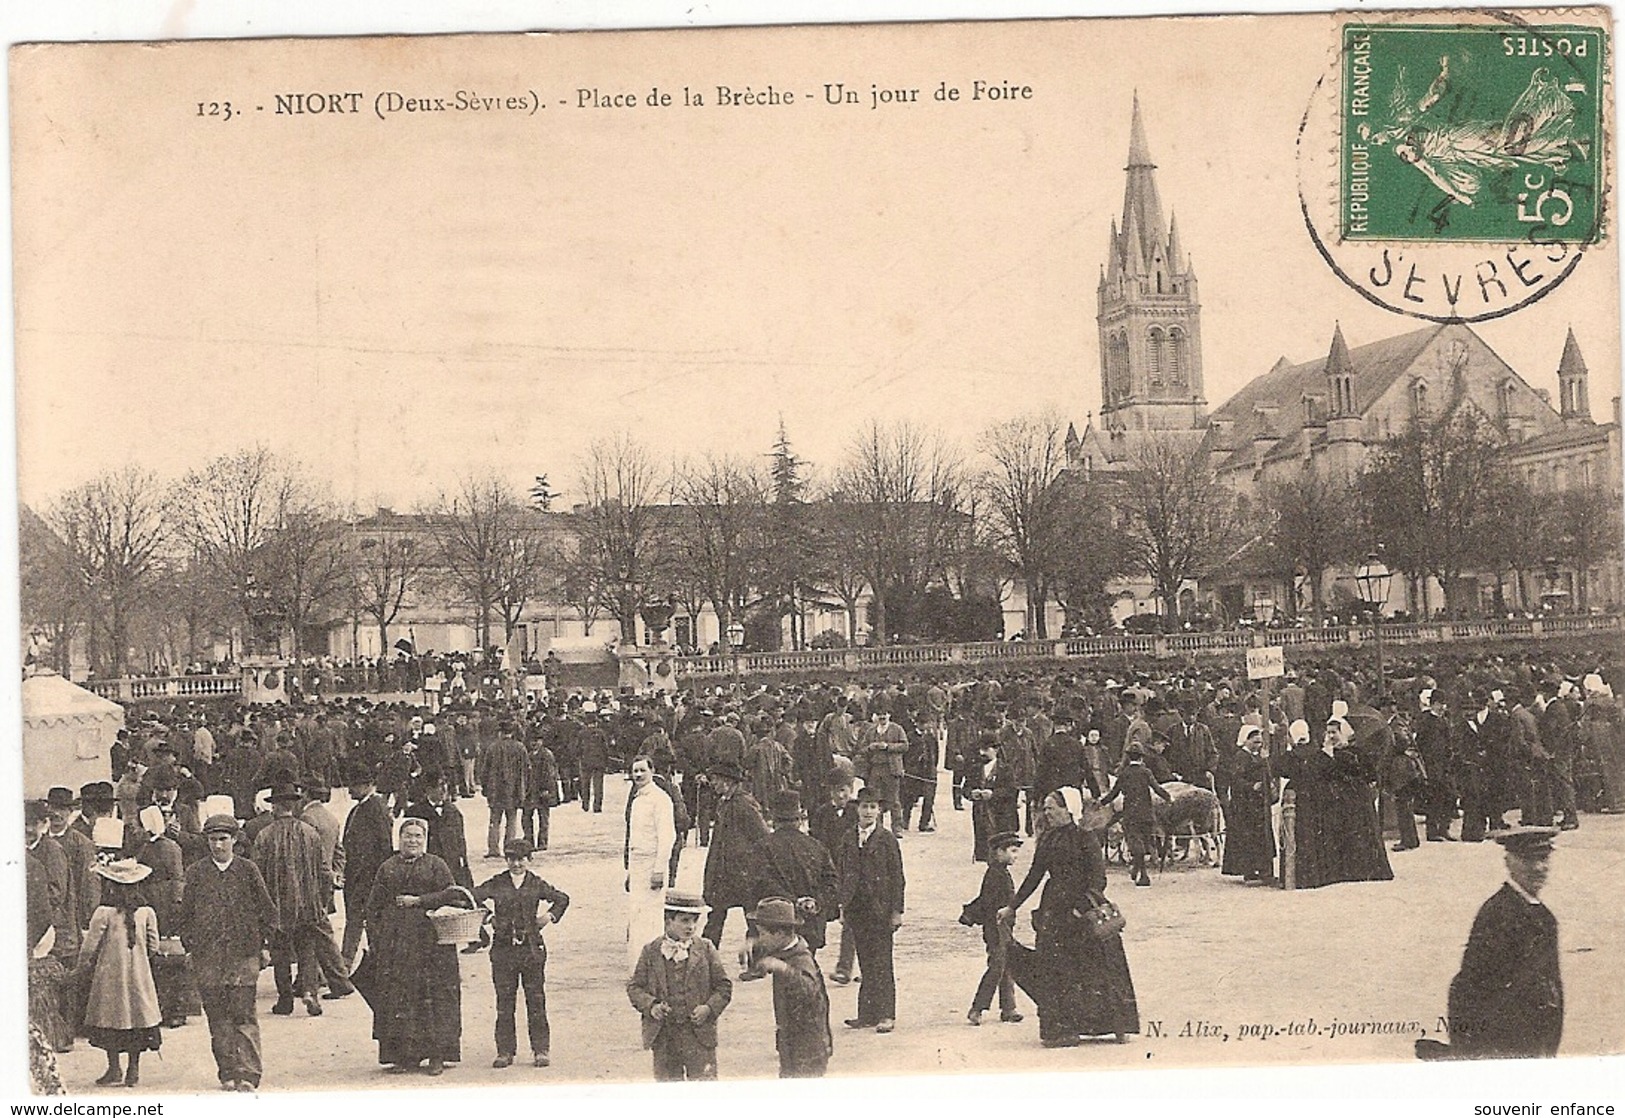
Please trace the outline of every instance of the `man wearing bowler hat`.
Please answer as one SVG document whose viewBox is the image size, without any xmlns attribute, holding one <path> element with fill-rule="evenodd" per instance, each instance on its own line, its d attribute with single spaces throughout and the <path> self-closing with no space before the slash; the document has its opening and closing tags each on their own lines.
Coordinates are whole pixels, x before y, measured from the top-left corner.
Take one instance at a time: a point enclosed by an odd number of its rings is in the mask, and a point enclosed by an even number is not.
<svg viewBox="0 0 1625 1118">
<path fill-rule="evenodd" d="M 305 802 L 304 794 L 297 785 L 285 784 L 275 787 L 269 796 L 274 820 L 254 840 L 254 860 L 260 867 L 278 911 L 278 930 L 272 938 L 272 958 L 279 998 L 271 1011 L 279 1016 L 292 1014 L 295 996 L 302 997 L 309 1016 L 320 1016 L 323 1011 L 316 994 L 325 971 L 332 997 L 345 997 L 354 989 L 334 941 L 326 910 L 326 894 L 323 883 L 331 880 L 331 866 L 324 856 L 318 830 L 294 816 L 295 808 Z M 297 958 L 297 980 L 292 969 Z"/>
<path fill-rule="evenodd" d="M 80 812 L 70 826 L 95 843 L 96 820 L 112 816 L 116 803 L 114 786 L 108 781 L 96 781 L 80 786 Z"/>
<path fill-rule="evenodd" d="M 772 977 L 776 1048 L 779 1058 L 780 1078 L 823 1077 L 833 1050 L 829 1021 L 829 1003 L 823 976 L 809 947 L 799 933 L 803 923 L 793 899 L 772 896 L 759 902 L 750 914 L 758 934 L 759 968 Z"/>
<path fill-rule="evenodd" d="M 222 1091 L 253 1091 L 259 1084 L 263 1073 L 260 1030 L 255 1009 L 255 989 L 259 974 L 262 945 L 275 929 L 277 911 L 256 862 L 234 855 L 238 825 L 231 813 L 210 814 L 202 826 L 210 854 L 187 868 L 177 922 L 182 942 L 191 957 Z"/>
<path fill-rule="evenodd" d="M 60 845 L 68 861 L 69 873 L 69 894 L 66 902 L 78 932 L 88 927 L 90 917 L 100 902 L 99 878 L 91 872 L 97 860 L 97 851 L 93 841 L 71 826 L 75 809 L 81 802 L 68 787 L 51 787 L 46 800 L 49 823 L 46 834 Z"/>
<path fill-rule="evenodd" d="M 345 820 L 341 840 L 344 853 L 343 884 L 345 923 L 341 953 L 346 964 L 354 965 L 364 925 L 366 908 L 379 867 L 393 855 L 392 817 L 386 799 L 377 793 L 376 780 L 371 765 L 356 759 L 349 781 L 349 790 L 354 805 Z"/>
<path fill-rule="evenodd" d="M 893 966 L 893 937 L 903 921 L 905 880 L 900 846 L 894 834 L 879 824 L 883 805 L 875 790 L 866 786 L 857 797 L 857 827 L 844 835 L 838 856 L 841 918 L 851 929 L 856 945 L 857 963 L 864 977 L 859 992 L 857 1017 L 844 1022 L 851 1028 L 871 1028 L 880 1033 L 890 1033 L 895 1028 L 896 990 Z"/>
<path fill-rule="evenodd" d="M 714 826 L 705 864 L 703 894 L 706 902 L 711 908 L 702 935 L 719 948 L 728 908 L 737 907 L 749 912 L 757 899 L 754 891 L 762 855 L 761 847 L 769 832 L 756 801 L 741 787 L 745 775 L 741 766 L 732 760 L 712 764 L 708 772 L 710 786 L 716 795 Z"/>
<path fill-rule="evenodd" d="M 826 923 L 838 904 L 839 879 L 831 855 L 824 845 L 803 831 L 802 824 L 806 817 L 799 794 L 792 790 L 783 790 L 770 797 L 769 809 L 772 831 L 761 843 L 760 870 L 755 891 L 759 897 L 782 896 L 793 899 L 802 922 L 800 934 L 814 953 L 826 944 Z"/>
<path fill-rule="evenodd" d="M 1475 918 L 1459 971 L 1450 985 L 1448 1003 L 1449 1047 L 1445 1055 L 1451 1058 L 1520 1058 L 1556 1056 L 1564 1024 L 1564 994 L 1560 970 L 1557 920 L 1538 896 L 1546 881 L 1557 827 L 1519 826 L 1497 830 L 1488 836 L 1504 847 L 1508 881 L 1483 904 Z M 1428 1055 L 1420 1041 L 1417 1054 Z"/>
</svg>

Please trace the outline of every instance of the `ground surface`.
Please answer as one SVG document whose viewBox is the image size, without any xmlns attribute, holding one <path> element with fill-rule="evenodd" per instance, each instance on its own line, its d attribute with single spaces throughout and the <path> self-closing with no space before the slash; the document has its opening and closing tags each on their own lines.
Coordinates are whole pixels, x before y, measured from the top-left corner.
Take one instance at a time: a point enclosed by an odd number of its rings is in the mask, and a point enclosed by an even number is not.
<svg viewBox="0 0 1625 1118">
<path fill-rule="evenodd" d="M 1417 1031 L 1331 1036 L 1335 1023 L 1410 1023 L 1434 1036 L 1474 913 L 1503 880 L 1499 846 L 1425 843 L 1419 850 L 1391 855 L 1397 879 L 1292 893 L 1241 884 L 1207 867 L 1170 865 L 1151 888 L 1131 888 L 1124 869 L 1113 866 L 1110 892 L 1128 918 L 1125 941 L 1142 1015 L 1142 1034 L 1128 1043 L 1050 1051 L 1038 1047 L 1036 1014 L 1023 995 L 1024 1022 L 969 1028 L 963 1018 L 984 963 L 979 931 L 957 924 L 958 908 L 978 890 L 981 867 L 971 861 L 969 812 L 940 811 L 938 832 L 903 836 L 909 911 L 897 938 L 898 1028 L 891 1036 L 845 1030 L 840 1020 L 855 1014 L 857 986 L 830 987 L 836 1048 L 831 1074 L 857 1075 L 1251 1064 L 1409 1061 Z M 624 897 L 620 861 L 625 783 L 612 777 L 603 814 L 585 814 L 574 804 L 554 810 L 552 848 L 535 859 L 537 872 L 572 896 L 563 924 L 548 930 L 548 1003 L 553 1036 L 551 1069 L 495 1068 L 489 955 L 463 956 L 463 1062 L 434 1083 L 449 1087 L 593 1080 L 640 1081 L 650 1077 L 649 1054 L 639 1047 L 638 1017 L 625 997 Z M 1581 830 L 1561 836 L 1545 898 L 1559 919 L 1567 1009 L 1563 1053 L 1590 1054 L 1625 1050 L 1625 924 L 1619 898 L 1625 890 L 1625 817 L 1586 816 Z M 274 987 L 267 969 L 258 992 L 266 1064 L 264 1090 L 423 1087 L 432 1082 L 417 1076 L 387 1078 L 377 1064 L 369 1010 L 359 997 L 328 1003 L 321 1019 L 270 1016 Z M 720 1021 L 719 1067 L 724 1078 L 776 1076 L 769 985 L 736 983 L 734 1001 Z M 166 1034 L 161 1058 L 143 1065 L 143 1088 L 168 1094 L 216 1090 L 206 1026 L 200 1017 Z M 104 1068 L 101 1054 L 82 1041 L 59 1061 L 70 1092 L 101 1092 L 90 1083 Z M 477 881 L 501 871 L 501 862 L 481 860 L 487 816 L 483 799 L 462 799 Z M 705 852 L 692 846 L 685 850 L 681 884 L 698 886 Z M 745 932 L 735 911 L 723 941 L 730 960 Z M 1242 1037 L 1245 1026 L 1273 1026 L 1274 1037 Z M 1024 911 L 1017 938 L 1032 943 Z M 833 970 L 833 945 L 821 954 L 826 972 Z M 340 792 L 333 807 L 341 814 L 350 806 Z M 1020 881 L 1031 845 L 1014 867 Z M 522 1007 L 519 1048 L 526 1050 Z"/>
</svg>

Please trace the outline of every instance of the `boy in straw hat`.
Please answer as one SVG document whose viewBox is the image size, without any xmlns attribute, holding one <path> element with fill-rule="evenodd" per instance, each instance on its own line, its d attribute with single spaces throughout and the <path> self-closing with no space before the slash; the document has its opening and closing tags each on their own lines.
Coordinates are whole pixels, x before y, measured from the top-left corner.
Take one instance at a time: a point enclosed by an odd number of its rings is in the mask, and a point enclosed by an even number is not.
<svg viewBox="0 0 1625 1118">
<path fill-rule="evenodd" d="M 627 986 L 628 998 L 641 1015 L 642 1043 L 653 1052 L 653 1071 L 655 1080 L 717 1079 L 717 1020 L 732 998 L 732 983 L 718 951 L 706 938 L 695 936 L 700 918 L 710 910 L 701 897 L 691 892 L 668 889 L 664 897 L 664 935 L 644 945 Z"/>
<path fill-rule="evenodd" d="M 813 955 L 797 931 L 802 923 L 793 900 L 773 896 L 760 901 L 750 915 L 758 930 L 759 967 L 772 977 L 776 1041 L 781 1078 L 824 1076 L 833 1047 L 829 1024 L 829 1003 L 823 976 Z"/>
</svg>

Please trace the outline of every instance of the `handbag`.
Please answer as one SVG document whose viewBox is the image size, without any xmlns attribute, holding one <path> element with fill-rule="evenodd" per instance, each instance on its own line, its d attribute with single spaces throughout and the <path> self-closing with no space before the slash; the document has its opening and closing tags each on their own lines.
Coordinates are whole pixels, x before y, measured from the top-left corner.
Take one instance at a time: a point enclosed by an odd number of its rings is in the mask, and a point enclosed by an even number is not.
<svg viewBox="0 0 1625 1118">
<path fill-rule="evenodd" d="M 1090 892 L 1091 907 L 1082 914 L 1092 936 L 1098 940 L 1106 940 L 1121 934 L 1126 927 L 1126 919 L 1119 908 L 1100 893 Z"/>
</svg>

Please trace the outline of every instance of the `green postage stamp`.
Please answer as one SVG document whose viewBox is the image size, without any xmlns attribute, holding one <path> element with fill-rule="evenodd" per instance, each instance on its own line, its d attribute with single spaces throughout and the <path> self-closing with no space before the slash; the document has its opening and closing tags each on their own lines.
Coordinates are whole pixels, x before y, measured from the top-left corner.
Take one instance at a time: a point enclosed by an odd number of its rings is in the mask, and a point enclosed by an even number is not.
<svg viewBox="0 0 1625 1118">
<path fill-rule="evenodd" d="M 1607 37 L 1604 28 L 1507 22 L 1490 25 L 1422 25 L 1355 23 L 1343 27 L 1341 49 L 1340 226 L 1344 240 L 1503 242 L 1586 244 L 1598 239 L 1605 206 L 1604 111 Z"/>
</svg>

